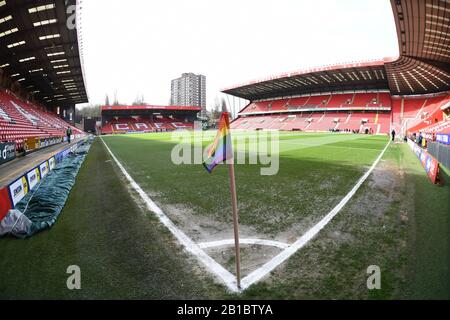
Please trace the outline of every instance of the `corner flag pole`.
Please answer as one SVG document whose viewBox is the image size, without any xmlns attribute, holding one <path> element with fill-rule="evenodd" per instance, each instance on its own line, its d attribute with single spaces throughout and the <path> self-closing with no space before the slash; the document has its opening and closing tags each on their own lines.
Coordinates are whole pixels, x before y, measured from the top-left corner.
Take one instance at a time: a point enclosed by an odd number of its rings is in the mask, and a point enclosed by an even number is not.
<svg viewBox="0 0 450 320">
<path fill-rule="evenodd" d="M 234 160 L 233 156 L 229 164 L 229 168 L 230 190 L 232 203 L 233 225 L 234 229 L 235 251 L 236 270 L 237 286 L 239 288 L 241 287 L 240 264 L 240 255 L 239 232 L 239 226 L 238 217 L 237 200 L 235 183 Z M 229 123 L 229 112 L 223 112 L 226 117 L 226 122 Z M 230 136 L 230 144 L 231 142 L 231 134 Z"/>
<path fill-rule="evenodd" d="M 229 164 L 230 189 L 231 193 L 232 204 L 233 220 L 234 230 L 235 250 L 236 270 L 237 284 L 238 289 L 241 287 L 240 266 L 240 252 L 239 237 L 238 222 L 237 201 L 235 185 L 234 163 L 233 162 Z"/>
<path fill-rule="evenodd" d="M 203 163 L 206 170 L 211 173 L 214 167 L 221 163 L 228 164 L 229 166 L 230 191 L 231 195 L 234 232 L 235 248 L 236 274 L 237 286 L 240 290 L 241 286 L 240 263 L 240 246 L 239 241 L 238 218 L 237 200 L 235 183 L 234 162 L 234 158 L 229 120 L 229 114 L 226 110 L 226 106 L 223 99 L 222 108 L 223 111 L 220 119 L 219 128 L 215 139 L 208 151 L 208 158 Z"/>
</svg>

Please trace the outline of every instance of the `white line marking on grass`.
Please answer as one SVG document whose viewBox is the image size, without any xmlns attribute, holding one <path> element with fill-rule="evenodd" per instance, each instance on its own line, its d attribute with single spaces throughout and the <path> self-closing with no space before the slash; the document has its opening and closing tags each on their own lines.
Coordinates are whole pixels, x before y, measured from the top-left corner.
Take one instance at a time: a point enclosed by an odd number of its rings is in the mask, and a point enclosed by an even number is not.
<svg viewBox="0 0 450 320">
<path fill-rule="evenodd" d="M 269 240 L 255 239 L 242 239 L 241 241 L 255 241 L 254 244 L 264 244 L 269 245 L 282 246 L 287 245 L 284 250 L 265 264 L 242 279 L 241 284 L 241 288 L 237 288 L 237 284 L 236 277 L 220 265 L 205 252 L 201 249 L 203 248 L 219 245 L 228 245 L 229 240 L 224 240 L 198 244 L 194 242 L 184 233 L 176 227 L 173 223 L 163 212 L 150 198 L 133 179 L 114 155 L 102 138 L 100 138 L 113 159 L 116 163 L 133 188 L 136 190 L 148 207 L 171 232 L 183 246 L 209 269 L 213 274 L 217 275 L 232 292 L 241 292 L 263 278 L 304 246 L 320 232 L 341 210 L 353 196 L 369 176 L 380 161 L 390 144 L 390 140 L 370 168 L 358 181 L 346 196 L 340 201 L 338 205 L 334 208 L 321 220 L 291 245 Z M 260 241 L 260 243 L 255 242 Z"/>
<path fill-rule="evenodd" d="M 377 149 L 369 148 L 363 148 L 343 146 L 335 146 L 328 144 L 311 144 L 299 142 L 298 143 L 292 142 L 284 142 L 284 141 L 281 143 L 286 144 L 298 146 L 313 147 L 319 147 L 323 146 L 329 148 L 349 149 L 360 150 L 364 150 L 377 151 Z M 348 141 L 343 141 L 346 142 Z"/>
<path fill-rule="evenodd" d="M 282 249 L 286 249 L 290 246 L 289 244 L 277 241 L 260 239 L 242 239 L 242 237 L 239 241 L 240 244 L 260 245 L 277 247 Z M 208 242 L 198 243 L 198 246 L 203 249 L 208 248 L 216 247 L 234 245 L 235 244 L 234 239 L 224 239 L 226 240 L 221 240 Z"/>
<path fill-rule="evenodd" d="M 290 246 L 261 267 L 247 275 L 241 282 L 242 290 L 244 290 L 256 282 L 260 280 L 289 258 L 318 234 L 340 211 L 348 202 L 373 171 L 389 146 L 390 141 L 386 146 L 375 161 L 370 168 L 359 180 L 346 196 L 342 199 L 338 205 L 334 208 L 320 221 Z"/>
<path fill-rule="evenodd" d="M 148 209 L 155 213 L 155 214 L 163 225 L 167 227 L 169 230 L 184 247 L 207 267 L 211 272 L 219 277 L 231 291 L 238 292 L 236 277 L 218 263 L 207 254 L 183 232 L 176 227 L 173 223 L 163 212 L 150 198 L 128 173 L 109 148 L 102 138 L 100 138 L 113 159 L 116 163 L 126 178 L 134 189 L 140 196 L 147 205 Z"/>
</svg>

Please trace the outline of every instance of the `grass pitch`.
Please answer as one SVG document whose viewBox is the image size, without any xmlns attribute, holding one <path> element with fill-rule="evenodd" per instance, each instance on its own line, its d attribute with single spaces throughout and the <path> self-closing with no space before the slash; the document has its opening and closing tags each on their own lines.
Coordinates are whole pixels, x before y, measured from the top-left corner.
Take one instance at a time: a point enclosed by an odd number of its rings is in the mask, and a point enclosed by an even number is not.
<svg viewBox="0 0 450 320">
<path fill-rule="evenodd" d="M 254 285 L 241 295 L 231 295 L 178 246 L 173 238 L 128 190 L 125 181 L 100 141 L 96 141 L 82 168 L 61 217 L 54 228 L 25 241 L 0 239 L 0 298 L 239 298 L 282 299 L 450 298 L 449 277 L 449 188 L 431 185 L 418 161 L 406 145 L 391 145 L 378 167 L 341 212 L 304 248 L 299 251 L 263 281 Z M 260 165 L 236 165 L 236 178 L 242 234 L 288 242 L 300 236 L 333 208 L 348 192 L 377 157 L 388 141 L 388 137 L 359 135 L 290 133 L 280 135 L 280 169 L 276 176 L 260 176 Z M 210 176 L 201 165 L 175 165 L 169 160 L 174 143 L 168 134 L 104 136 L 105 142 L 134 179 L 168 215 L 176 225 L 196 241 L 219 240 L 231 236 L 231 210 L 226 166 L 218 166 Z M 72 264 L 80 265 L 82 272 L 82 291 L 70 291 L 65 287 L 66 267 Z M 379 265 L 382 271 L 382 290 L 369 291 L 366 286 L 366 268 L 373 264 Z M 247 264 L 270 253 L 245 249 L 242 258 Z M 216 259 L 232 271 L 233 263 L 232 254 L 225 250 Z"/>
<path fill-rule="evenodd" d="M 280 156 L 279 171 L 276 175 L 266 176 L 259 175 L 262 165 L 236 165 L 236 183 L 239 205 L 240 224 L 251 226 L 258 232 L 271 235 L 287 230 L 293 224 L 304 218 L 321 217 L 327 213 L 345 196 L 354 185 L 359 177 L 366 171 L 387 143 L 387 137 L 373 136 L 369 137 L 352 135 L 306 134 L 282 134 L 280 138 Z M 174 165 L 170 159 L 171 151 L 174 145 L 170 134 L 149 135 L 129 135 L 104 137 L 105 141 L 119 160 L 140 186 L 150 193 L 153 199 L 163 205 L 168 204 L 185 206 L 196 215 L 203 215 L 218 221 L 229 222 L 231 209 L 229 190 L 228 172 L 226 166 L 218 166 L 210 176 L 201 165 Z"/>
</svg>

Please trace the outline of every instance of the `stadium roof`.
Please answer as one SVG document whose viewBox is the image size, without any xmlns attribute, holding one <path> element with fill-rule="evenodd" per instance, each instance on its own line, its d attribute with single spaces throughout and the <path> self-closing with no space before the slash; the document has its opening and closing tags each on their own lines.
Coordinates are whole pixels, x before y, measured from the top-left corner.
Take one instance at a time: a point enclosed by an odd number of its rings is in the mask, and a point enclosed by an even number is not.
<svg viewBox="0 0 450 320">
<path fill-rule="evenodd" d="M 0 0 L 0 67 L 6 75 L 19 82 L 22 89 L 32 94 L 37 101 L 47 105 L 71 105 L 88 101 L 80 58 L 77 29 L 70 26 L 75 23 L 73 6 L 77 5 L 77 13 L 82 1 L 70 0 L 61 1 L 57 0 Z"/>
<path fill-rule="evenodd" d="M 145 105 L 141 106 L 103 106 L 100 111 L 111 111 L 138 110 L 159 110 L 180 111 L 201 111 L 202 109 L 201 107 L 191 106 L 166 106 L 148 105 Z"/>
<path fill-rule="evenodd" d="M 359 90 L 389 90 L 394 95 L 411 95 L 426 94 L 446 91 L 450 89 L 450 0 L 391 0 L 398 37 L 400 54 L 399 58 L 386 58 L 381 60 L 332 65 L 300 70 L 295 72 L 282 74 L 263 79 L 242 84 L 223 90 L 224 93 L 251 100 L 265 99 L 286 96 L 332 91 Z"/>
</svg>

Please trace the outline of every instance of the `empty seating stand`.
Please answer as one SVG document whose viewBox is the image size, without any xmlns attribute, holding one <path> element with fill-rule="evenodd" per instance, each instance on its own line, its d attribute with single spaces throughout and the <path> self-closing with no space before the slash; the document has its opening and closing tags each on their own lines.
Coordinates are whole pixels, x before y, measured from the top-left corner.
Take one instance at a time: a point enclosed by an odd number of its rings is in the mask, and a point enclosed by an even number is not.
<svg viewBox="0 0 450 320">
<path fill-rule="evenodd" d="M 257 129 L 280 130 L 327 131 L 332 129 L 341 131 L 346 130 L 363 132 L 367 129 L 376 134 L 387 134 L 393 129 L 398 133 L 404 133 L 411 130 L 418 131 L 433 124 L 443 122 L 443 113 L 441 109 L 450 103 L 450 96 L 446 94 L 426 97 L 393 97 L 387 92 L 358 93 L 305 96 L 283 99 L 252 102 L 240 112 L 240 116 L 232 122 L 231 128 L 238 129 L 253 130 Z"/>
<path fill-rule="evenodd" d="M 404 133 L 410 129 L 420 129 L 443 120 L 442 116 L 441 107 L 450 101 L 449 96 L 445 94 L 434 97 L 406 98 L 408 97 L 392 98 L 392 128 L 398 132 Z"/>
<path fill-rule="evenodd" d="M 58 117 L 40 107 L 28 102 L 24 102 L 13 94 L 4 90 L 0 90 L 0 141 L 7 142 L 15 142 L 17 151 L 22 149 L 26 138 L 40 138 L 61 137 L 65 135 L 67 127 L 71 127 L 73 134 L 80 134 L 83 132 L 70 125 Z"/>
<path fill-rule="evenodd" d="M 252 102 L 240 112 L 241 116 L 231 123 L 231 129 L 256 130 L 260 129 L 273 130 L 331 131 L 336 130 L 364 131 L 367 129 L 375 134 L 388 133 L 391 125 L 391 95 L 386 92 L 374 92 L 370 93 L 342 93 L 318 95 L 307 95 L 299 97 Z"/>
<path fill-rule="evenodd" d="M 117 134 L 135 132 L 147 132 L 168 131 L 172 131 L 182 129 L 193 129 L 195 125 L 191 122 L 186 122 L 182 120 L 178 119 L 163 117 L 157 117 L 152 120 L 138 117 L 125 117 L 123 118 L 115 118 L 112 120 L 107 122 L 102 126 L 101 130 L 102 134 Z"/>
</svg>

